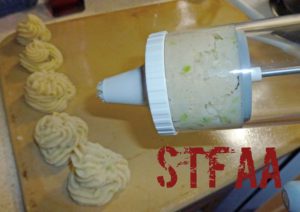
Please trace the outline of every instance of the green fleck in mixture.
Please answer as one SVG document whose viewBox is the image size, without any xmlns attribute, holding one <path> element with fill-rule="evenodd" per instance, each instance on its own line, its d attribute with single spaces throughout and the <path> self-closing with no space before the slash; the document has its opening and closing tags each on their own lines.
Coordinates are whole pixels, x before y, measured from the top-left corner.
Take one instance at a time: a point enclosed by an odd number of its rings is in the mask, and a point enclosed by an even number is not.
<svg viewBox="0 0 300 212">
<path fill-rule="evenodd" d="M 231 111 L 230 109 L 230 113 L 237 113 L 236 109 L 232 109 Z"/>
<path fill-rule="evenodd" d="M 183 122 L 187 121 L 188 119 L 188 115 L 185 113 L 180 116 L 180 121 Z"/>
<path fill-rule="evenodd" d="M 185 65 L 182 69 L 181 73 L 184 74 L 189 73 L 191 70 L 191 66 L 189 65 Z"/>
<path fill-rule="evenodd" d="M 235 97 L 234 99 L 233 97 L 232 103 L 235 104 L 239 102 L 239 97 Z"/>
<path fill-rule="evenodd" d="M 210 124 L 212 122 L 212 118 L 210 117 L 203 117 L 202 119 L 201 117 L 201 121 L 200 119 L 201 123 L 202 123 L 206 125 L 206 124 Z"/>
<path fill-rule="evenodd" d="M 214 34 L 215 41 L 216 40 L 223 40 L 223 37 L 219 34 L 218 33 Z"/>
<path fill-rule="evenodd" d="M 233 44 L 237 44 L 236 38 L 234 37 L 231 38 Z"/>
<path fill-rule="evenodd" d="M 221 123 L 226 124 L 230 124 L 231 122 L 229 118 L 225 116 L 220 116 L 219 118 L 221 122 Z"/>
</svg>

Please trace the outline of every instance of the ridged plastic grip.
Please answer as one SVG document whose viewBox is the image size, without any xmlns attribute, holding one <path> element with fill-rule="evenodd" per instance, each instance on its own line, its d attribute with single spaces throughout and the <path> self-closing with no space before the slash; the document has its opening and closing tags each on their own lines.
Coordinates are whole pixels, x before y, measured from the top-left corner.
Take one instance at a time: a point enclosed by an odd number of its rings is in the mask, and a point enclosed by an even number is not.
<svg viewBox="0 0 300 212">
<path fill-rule="evenodd" d="M 171 115 L 166 82 L 165 70 L 164 51 L 164 47 L 165 39 L 167 32 L 163 30 L 163 32 L 154 33 L 149 36 L 147 41 L 146 50 L 146 60 L 145 69 L 146 79 L 146 83 L 148 98 L 149 105 L 155 127 L 157 131 L 160 135 L 173 135 L 177 134 L 173 124 Z"/>
</svg>

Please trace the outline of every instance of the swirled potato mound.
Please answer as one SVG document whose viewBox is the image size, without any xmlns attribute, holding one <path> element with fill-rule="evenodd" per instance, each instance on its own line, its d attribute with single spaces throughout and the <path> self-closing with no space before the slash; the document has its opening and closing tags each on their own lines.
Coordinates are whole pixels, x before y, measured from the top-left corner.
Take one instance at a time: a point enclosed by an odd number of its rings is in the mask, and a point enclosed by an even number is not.
<svg viewBox="0 0 300 212">
<path fill-rule="evenodd" d="M 78 144 L 83 143 L 87 141 L 88 127 L 86 123 L 81 119 L 77 117 L 68 115 L 67 113 L 54 113 L 51 115 L 47 115 L 40 119 L 37 124 L 35 128 L 34 137 L 46 162 L 52 165 L 58 166 L 66 164 L 70 157 L 70 155 L 74 150 Z"/>
<path fill-rule="evenodd" d="M 63 57 L 60 51 L 53 45 L 49 43 L 35 39 L 32 42 L 27 45 L 26 45 L 25 49 L 20 55 L 20 64 L 26 69 L 31 72 L 44 71 L 54 71 L 58 69 L 62 64 L 63 62 Z"/>
<path fill-rule="evenodd" d="M 51 33 L 45 25 L 41 19 L 34 15 L 30 14 L 27 16 L 27 20 L 25 20 L 19 23 L 17 27 L 17 41 L 22 45 L 26 45 L 32 41 L 34 39 L 38 39 L 44 41 L 49 41 L 51 38 Z"/>
<path fill-rule="evenodd" d="M 95 143 L 87 142 L 75 149 L 71 156 L 71 161 L 73 165 L 74 169 L 69 176 L 67 188 L 72 199 L 79 204 L 88 205 L 95 205 L 100 206 L 109 202 L 117 192 L 125 188 L 130 178 L 130 172 L 127 160 L 120 155 Z"/>
<path fill-rule="evenodd" d="M 39 111 L 49 113 L 56 112 L 60 112 L 66 109 L 67 106 L 70 99 L 74 97 L 76 93 L 76 88 L 65 74 L 61 73 L 53 72 L 42 71 L 40 72 L 35 72 L 28 77 L 25 86 L 25 100 L 30 106 Z"/>
</svg>

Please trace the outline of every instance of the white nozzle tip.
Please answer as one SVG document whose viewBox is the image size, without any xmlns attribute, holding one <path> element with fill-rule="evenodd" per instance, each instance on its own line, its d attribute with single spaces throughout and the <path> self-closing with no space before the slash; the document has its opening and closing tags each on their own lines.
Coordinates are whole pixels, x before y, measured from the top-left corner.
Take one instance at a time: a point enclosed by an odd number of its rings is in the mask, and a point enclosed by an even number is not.
<svg viewBox="0 0 300 212">
<path fill-rule="evenodd" d="M 97 85 L 97 95 L 104 103 L 105 101 L 103 93 L 103 81 L 100 81 Z"/>
<path fill-rule="evenodd" d="M 97 84 L 97 96 L 104 102 L 110 103 L 125 104 L 129 104 L 140 105 L 145 104 L 145 97 L 144 93 L 145 93 L 143 82 L 144 82 L 143 75 L 141 67 L 133 70 L 126 72 L 107 78 Z"/>
</svg>

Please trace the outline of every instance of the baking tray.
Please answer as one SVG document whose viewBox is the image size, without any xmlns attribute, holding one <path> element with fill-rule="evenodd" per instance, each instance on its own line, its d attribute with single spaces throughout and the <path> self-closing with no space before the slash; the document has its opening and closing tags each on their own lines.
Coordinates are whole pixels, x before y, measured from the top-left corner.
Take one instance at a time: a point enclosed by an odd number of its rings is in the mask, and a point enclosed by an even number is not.
<svg viewBox="0 0 300 212">
<path fill-rule="evenodd" d="M 246 17 L 239 11 L 224 1 L 218 0 L 208 0 L 206 1 L 179 1 L 149 6 L 54 23 L 48 25 L 53 35 L 51 42 L 61 50 L 64 56 L 64 65 L 58 70 L 66 74 L 77 87 L 77 94 L 65 112 L 81 117 L 89 124 L 89 139 L 123 155 L 128 160 L 132 175 L 129 185 L 125 190 L 114 197 L 112 201 L 102 208 L 106 211 L 166 211 L 179 209 L 197 201 L 218 189 L 227 185 L 235 180 L 241 147 L 252 147 L 254 160 L 257 168 L 262 166 L 266 147 L 276 147 L 279 156 L 299 147 L 300 126 L 296 125 L 291 126 L 199 132 L 179 135 L 174 137 L 162 137 L 156 134 L 148 107 L 104 104 L 96 98 L 96 84 L 101 80 L 109 76 L 143 65 L 146 39 L 150 33 L 165 30 L 171 31 L 224 24 L 245 21 Z M 25 205 L 28 211 L 98 211 L 100 207 L 86 207 L 75 204 L 69 197 L 66 190 L 66 181 L 69 170 L 66 166 L 58 168 L 48 165 L 44 162 L 32 137 L 34 127 L 38 120 L 45 115 L 30 108 L 24 101 L 24 86 L 26 79 L 29 75 L 19 64 L 18 55 L 24 48 L 15 42 L 15 34 L 10 34 L 0 45 L 0 58 L 1 82 L 4 104 L 6 109 L 11 138 Z M 157 176 L 162 175 L 168 179 L 168 174 L 159 164 L 157 160 L 158 150 L 164 146 L 173 146 L 179 151 L 188 146 L 201 146 L 208 150 L 216 146 L 228 146 L 235 149 L 236 153 L 227 155 L 223 154 L 218 157 L 219 161 L 225 164 L 225 170 L 217 173 L 216 189 L 208 188 L 208 162 L 206 158 L 199 156 L 198 161 L 198 185 L 197 189 L 191 189 L 189 184 L 190 174 L 189 165 L 177 167 L 178 181 L 175 187 L 169 189 L 161 187 L 156 180 Z M 173 165 L 182 160 L 188 160 L 188 155 L 181 155 L 171 160 Z"/>
</svg>

